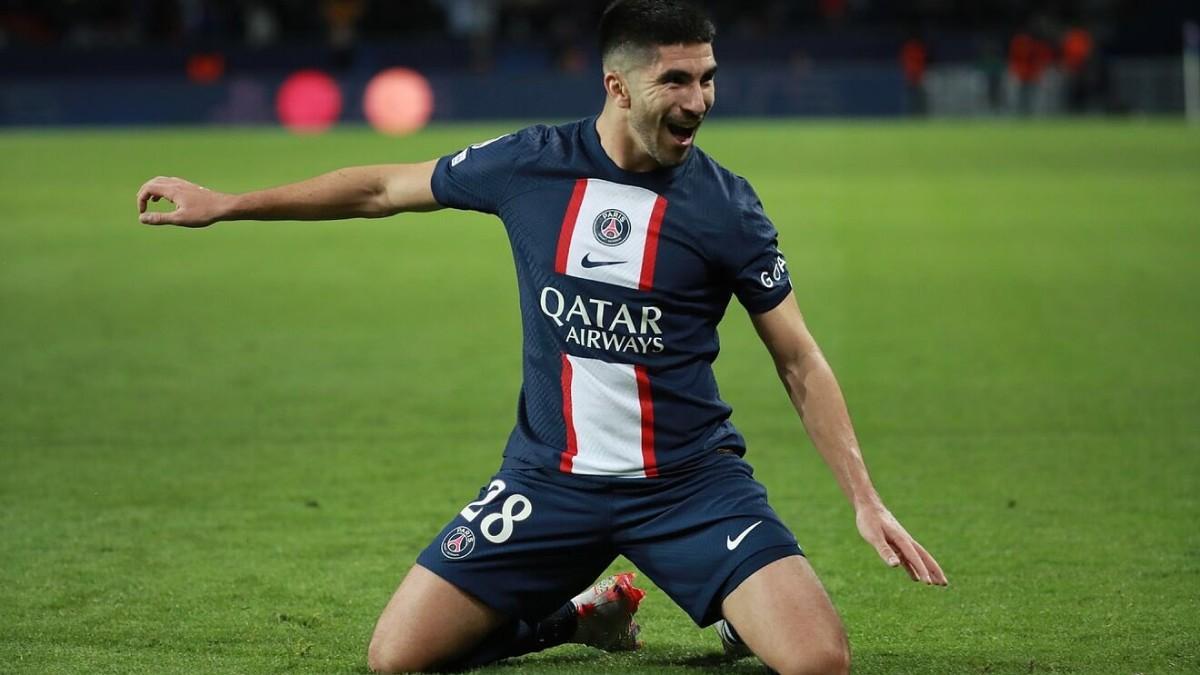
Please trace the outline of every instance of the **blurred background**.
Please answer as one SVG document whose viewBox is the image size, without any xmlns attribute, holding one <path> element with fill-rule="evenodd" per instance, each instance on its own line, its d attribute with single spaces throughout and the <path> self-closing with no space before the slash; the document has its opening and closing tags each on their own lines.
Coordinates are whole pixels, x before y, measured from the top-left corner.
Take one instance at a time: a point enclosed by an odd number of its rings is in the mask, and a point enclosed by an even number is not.
<svg viewBox="0 0 1200 675">
<path fill-rule="evenodd" d="M 6 0 L 0 3 L 0 125 L 288 124 L 309 130 L 368 119 L 397 134 L 419 127 L 425 120 L 568 118 L 591 114 L 601 101 L 594 29 L 606 1 L 526 0 L 250 0 Z M 716 49 L 723 71 L 718 113 L 733 116 L 1013 116 L 1179 114 L 1199 108 L 1196 57 L 1200 3 L 1177 0 L 1062 0 L 1047 2 L 1000 0 L 802 0 L 723 0 L 706 2 L 720 27 Z M 390 110 L 405 109 L 400 119 L 373 119 L 372 107 Z M 391 70 L 373 96 L 367 96 L 378 74 Z"/>
</svg>

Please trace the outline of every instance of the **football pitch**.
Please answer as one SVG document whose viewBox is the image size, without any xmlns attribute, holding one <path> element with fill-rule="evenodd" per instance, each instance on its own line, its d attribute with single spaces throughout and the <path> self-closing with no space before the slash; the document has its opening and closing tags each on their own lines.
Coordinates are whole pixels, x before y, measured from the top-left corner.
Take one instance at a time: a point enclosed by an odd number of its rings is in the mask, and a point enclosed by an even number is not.
<svg viewBox="0 0 1200 675">
<path fill-rule="evenodd" d="M 407 139 L 389 139 L 355 128 L 303 139 L 272 130 L 36 131 L 0 135 L 0 672 L 273 672 L 362 673 L 373 621 L 420 549 L 487 482 L 513 422 L 521 365 L 515 281 L 504 229 L 490 217 L 453 211 L 334 223 L 229 223 L 198 231 L 138 225 L 134 197 L 140 182 L 156 174 L 183 176 L 218 190 L 241 191 L 307 177 L 342 165 L 427 160 L 520 125 L 439 126 Z M 741 307 L 733 303 L 722 325 L 717 375 L 774 506 L 793 528 L 847 623 L 858 673 L 1143 673 L 1200 671 L 1200 131 L 1171 122 L 883 124 L 712 121 L 698 144 L 754 184 L 780 231 L 801 308 L 842 382 L 875 482 L 894 513 L 947 569 L 949 589 L 921 587 L 884 565 L 856 533 L 853 514 L 806 438 Z M 718 642 L 652 586 L 640 615 L 646 648 L 618 656 L 570 646 L 495 666 L 497 673 L 762 672 L 756 661 L 723 662 Z"/>
</svg>

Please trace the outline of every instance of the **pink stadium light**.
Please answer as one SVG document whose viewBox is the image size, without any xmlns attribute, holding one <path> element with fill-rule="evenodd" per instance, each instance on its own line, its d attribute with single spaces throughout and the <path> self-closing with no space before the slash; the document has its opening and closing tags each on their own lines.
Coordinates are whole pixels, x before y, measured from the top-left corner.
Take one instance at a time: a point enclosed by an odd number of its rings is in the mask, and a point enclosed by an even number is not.
<svg viewBox="0 0 1200 675">
<path fill-rule="evenodd" d="M 428 80 L 418 72 L 410 69 L 397 67 L 384 70 L 373 77 L 366 87 L 363 102 L 364 113 L 369 123 L 380 133 L 391 135 L 405 135 L 419 130 L 426 125 L 432 114 L 434 106 L 434 95 Z"/>
<path fill-rule="evenodd" d="M 317 70 L 302 70 L 294 73 L 285 80 L 278 91 L 276 99 L 276 110 L 281 123 L 289 130 L 295 133 L 312 134 L 324 132 L 336 122 L 342 110 L 342 94 L 335 80 L 327 74 Z"/>
</svg>

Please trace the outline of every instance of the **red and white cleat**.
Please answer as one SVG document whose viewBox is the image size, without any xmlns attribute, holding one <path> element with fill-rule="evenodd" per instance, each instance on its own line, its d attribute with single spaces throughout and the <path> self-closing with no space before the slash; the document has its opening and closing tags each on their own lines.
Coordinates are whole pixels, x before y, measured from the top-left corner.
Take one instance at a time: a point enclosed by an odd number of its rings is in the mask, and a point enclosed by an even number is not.
<svg viewBox="0 0 1200 675">
<path fill-rule="evenodd" d="M 634 617 L 646 592 L 632 585 L 636 574 L 625 572 L 603 579 L 571 600 L 576 609 L 578 622 L 572 642 L 583 644 L 607 651 L 632 651 L 642 647 L 642 642 L 637 639 L 640 628 Z"/>
</svg>

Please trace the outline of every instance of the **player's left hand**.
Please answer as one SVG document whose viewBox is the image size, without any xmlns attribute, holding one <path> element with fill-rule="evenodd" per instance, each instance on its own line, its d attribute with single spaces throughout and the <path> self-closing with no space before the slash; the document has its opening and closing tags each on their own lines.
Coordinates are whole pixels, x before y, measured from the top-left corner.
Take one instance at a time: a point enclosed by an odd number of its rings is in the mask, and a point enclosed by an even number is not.
<svg viewBox="0 0 1200 675">
<path fill-rule="evenodd" d="M 213 191 L 180 178 L 159 176 L 143 184 L 137 194 L 137 205 L 140 223 L 151 225 L 174 225 L 191 228 L 200 228 L 208 226 L 227 215 L 232 196 Z M 156 202 L 163 198 L 177 207 L 171 211 L 149 212 L 147 208 L 149 202 Z"/>
<path fill-rule="evenodd" d="M 875 548 L 882 559 L 891 567 L 903 566 L 913 581 L 918 581 L 931 585 L 947 586 L 948 582 L 939 564 L 905 529 L 893 515 L 882 505 L 860 508 L 856 515 L 856 523 L 861 536 Z"/>
</svg>

